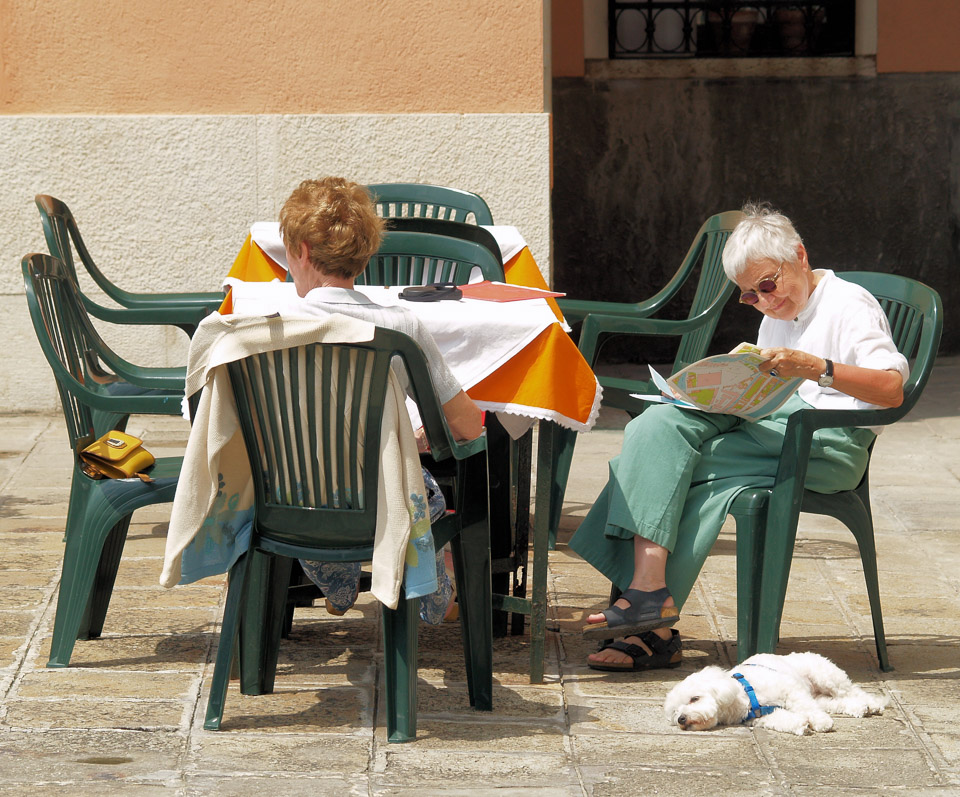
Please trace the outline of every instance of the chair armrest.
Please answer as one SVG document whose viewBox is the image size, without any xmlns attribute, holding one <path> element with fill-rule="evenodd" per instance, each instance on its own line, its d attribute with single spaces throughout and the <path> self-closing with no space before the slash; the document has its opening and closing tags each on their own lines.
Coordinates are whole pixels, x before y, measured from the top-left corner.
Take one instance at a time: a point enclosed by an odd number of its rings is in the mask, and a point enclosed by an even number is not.
<svg viewBox="0 0 960 797">
<path fill-rule="evenodd" d="M 136 365 L 122 358 L 111 350 L 100 349 L 92 353 L 101 361 L 115 374 L 125 381 L 137 386 L 150 389 L 179 391 L 182 395 L 185 388 L 186 366 L 170 367 L 153 367 Z"/>
<path fill-rule="evenodd" d="M 186 324 L 195 326 L 208 314 L 219 307 L 222 299 L 212 307 L 208 304 L 126 307 L 118 308 L 102 306 L 82 294 L 81 298 L 88 313 L 101 320 L 111 323 L 125 325 L 177 325 Z"/>
<path fill-rule="evenodd" d="M 597 356 L 599 335 L 603 333 L 622 335 L 655 336 L 680 336 L 712 322 L 712 308 L 693 318 L 681 320 L 674 320 L 643 318 L 632 318 L 625 316 L 601 314 L 590 314 L 584 320 L 578 346 L 585 359 L 593 367 Z"/>
<path fill-rule="evenodd" d="M 655 304 L 650 300 L 640 303 L 620 303 L 599 301 L 558 298 L 557 302 L 567 322 L 572 324 L 583 320 L 589 314 L 615 315 L 636 318 L 645 318 L 657 312 L 670 297 L 667 297 Z"/>
<path fill-rule="evenodd" d="M 124 291 L 122 295 L 124 305 L 129 308 L 184 309 L 199 310 L 205 308 L 209 311 L 216 310 L 224 300 L 225 291 L 206 292 L 160 293 L 156 294 L 140 293 L 132 293 Z"/>
<path fill-rule="evenodd" d="M 844 427 L 888 425 L 902 417 L 908 409 L 902 407 L 872 410 L 829 410 L 806 408 L 795 411 L 788 419 L 783 446 L 768 508 L 768 517 L 776 517 L 786 521 L 789 528 L 794 528 L 799 516 L 813 435 L 819 429 Z"/>
</svg>

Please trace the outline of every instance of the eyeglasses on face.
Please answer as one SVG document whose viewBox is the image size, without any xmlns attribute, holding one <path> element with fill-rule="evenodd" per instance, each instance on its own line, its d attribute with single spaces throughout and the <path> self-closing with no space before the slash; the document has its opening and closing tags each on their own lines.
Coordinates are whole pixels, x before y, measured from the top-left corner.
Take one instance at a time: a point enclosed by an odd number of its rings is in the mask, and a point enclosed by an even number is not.
<svg viewBox="0 0 960 797">
<path fill-rule="evenodd" d="M 756 291 L 750 290 L 741 292 L 739 301 L 744 304 L 753 305 L 759 301 L 759 293 L 766 294 L 774 293 L 778 286 L 778 281 L 782 273 L 783 265 L 782 263 L 777 272 L 771 277 L 766 278 L 760 281 Z"/>
</svg>

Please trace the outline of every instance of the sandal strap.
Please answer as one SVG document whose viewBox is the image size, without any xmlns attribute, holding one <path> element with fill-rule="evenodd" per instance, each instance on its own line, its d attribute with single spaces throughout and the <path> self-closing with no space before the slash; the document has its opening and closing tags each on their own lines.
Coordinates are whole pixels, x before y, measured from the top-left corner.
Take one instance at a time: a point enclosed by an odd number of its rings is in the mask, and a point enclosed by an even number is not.
<svg viewBox="0 0 960 797">
<path fill-rule="evenodd" d="M 655 654 L 661 655 L 672 654 L 681 650 L 682 646 L 679 633 L 676 629 L 672 629 L 671 638 L 668 640 L 662 638 L 652 631 L 647 631 L 638 636 Z"/>
<path fill-rule="evenodd" d="M 634 589 L 627 589 L 617 598 L 626 600 L 629 606 L 626 610 L 613 604 L 602 612 L 607 621 L 608 627 L 612 629 L 622 625 L 626 625 L 649 616 L 659 616 L 664 602 L 670 597 L 669 589 L 665 587 L 654 591 L 646 592 Z"/>
</svg>

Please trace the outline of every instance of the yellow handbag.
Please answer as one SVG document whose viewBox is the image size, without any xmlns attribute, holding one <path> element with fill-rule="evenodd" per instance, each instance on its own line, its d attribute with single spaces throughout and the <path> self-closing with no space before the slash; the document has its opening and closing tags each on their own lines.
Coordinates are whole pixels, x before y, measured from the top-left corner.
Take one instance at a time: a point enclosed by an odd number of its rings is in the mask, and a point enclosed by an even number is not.
<svg viewBox="0 0 960 797">
<path fill-rule="evenodd" d="M 154 464 L 155 460 L 154 456 L 144 448 L 141 440 L 124 432 L 114 430 L 109 432 L 78 452 L 82 463 L 81 468 L 86 475 L 94 479 L 107 478 L 121 479 L 137 477 L 146 482 L 153 482 L 152 478 L 143 472 Z"/>
</svg>

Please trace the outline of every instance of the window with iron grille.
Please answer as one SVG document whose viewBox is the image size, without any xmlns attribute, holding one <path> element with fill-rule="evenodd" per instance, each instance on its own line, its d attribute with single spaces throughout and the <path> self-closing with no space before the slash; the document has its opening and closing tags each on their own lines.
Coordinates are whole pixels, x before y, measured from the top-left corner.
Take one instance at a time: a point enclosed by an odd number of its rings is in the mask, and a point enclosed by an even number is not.
<svg viewBox="0 0 960 797">
<path fill-rule="evenodd" d="M 801 57 L 852 56 L 854 52 L 855 0 L 822 0 L 818 2 L 801 2 L 797 0 L 766 0 L 762 2 L 742 2 L 727 0 L 635 0 L 631 2 L 608 1 L 609 33 L 609 55 L 610 59 L 724 57 Z"/>
</svg>

